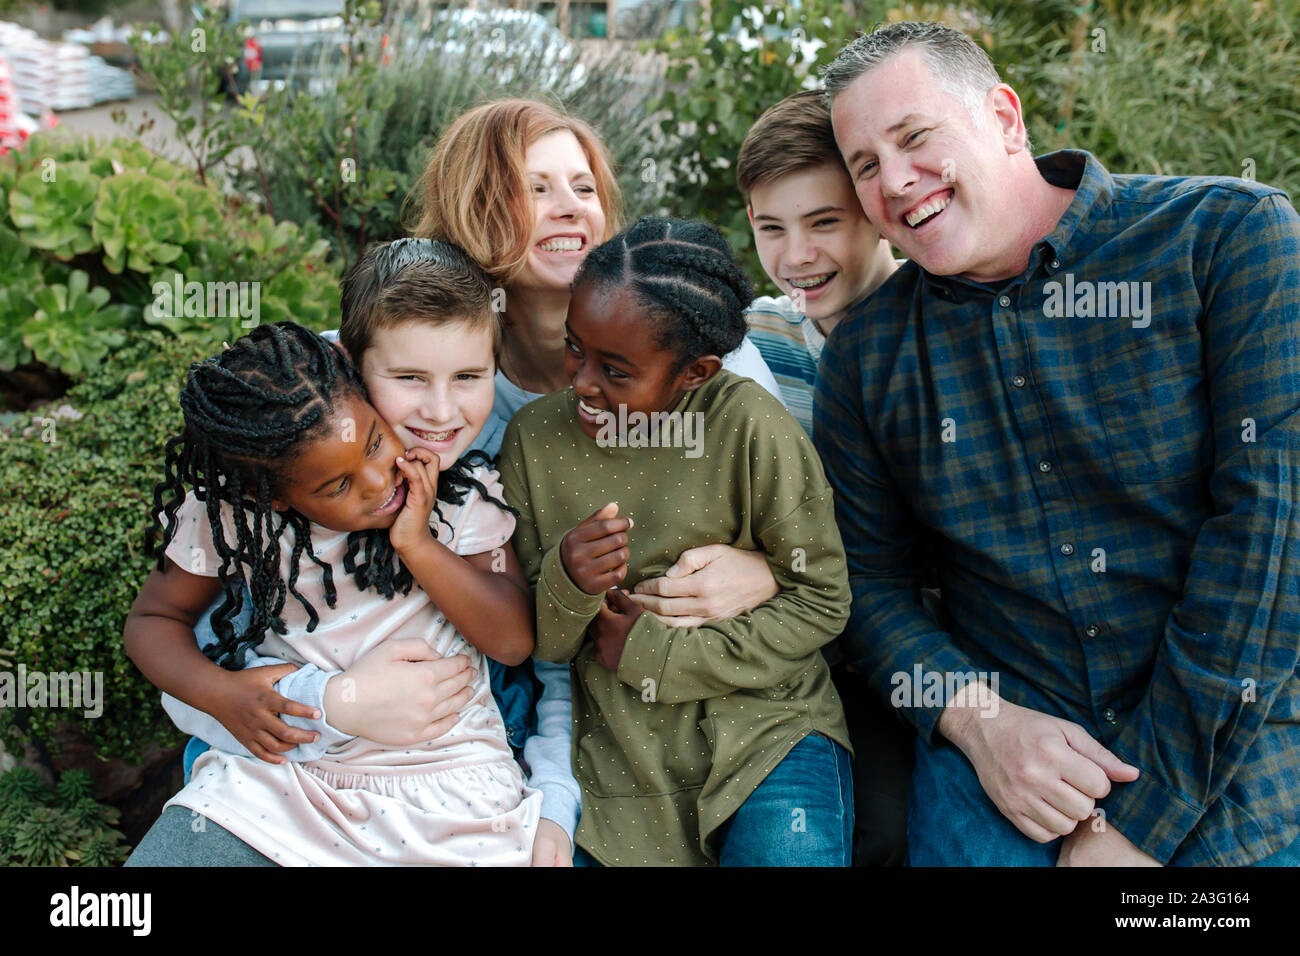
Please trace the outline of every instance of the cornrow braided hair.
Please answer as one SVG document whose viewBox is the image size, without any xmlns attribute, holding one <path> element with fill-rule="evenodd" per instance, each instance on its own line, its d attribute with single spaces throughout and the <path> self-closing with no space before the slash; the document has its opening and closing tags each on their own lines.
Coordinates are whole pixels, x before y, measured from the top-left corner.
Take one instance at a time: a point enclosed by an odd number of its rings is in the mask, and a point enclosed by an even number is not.
<svg viewBox="0 0 1300 956">
<path fill-rule="evenodd" d="M 215 357 L 192 364 L 179 396 L 186 427 L 165 444 L 164 478 L 154 487 L 154 521 L 146 534 L 145 553 L 156 557 L 159 570 L 165 569 L 165 552 L 177 530 L 176 514 L 190 488 L 205 505 L 216 551 L 222 560 L 218 572 L 224 599 L 211 618 L 217 641 L 204 652 L 224 668 L 242 668 L 245 649 L 260 644 L 268 628 L 282 635 L 288 630 L 280 615 L 289 594 L 298 600 L 308 614 L 308 632 L 320 621 L 315 608 L 296 588 L 300 558 L 304 553 L 321 568 L 327 605 L 336 606 L 332 567 L 318 558 L 311 545 L 311 521 L 293 508 L 280 515 L 271 506 L 272 498 L 287 484 L 286 465 L 330 427 L 331 412 L 348 393 L 368 398 L 363 380 L 341 352 L 321 336 L 291 322 L 260 326 Z M 344 562 L 360 588 L 373 588 L 387 598 L 408 592 L 414 580 L 391 546 L 386 528 L 350 532 Z M 458 505 L 471 487 L 488 499 L 484 486 L 468 476 L 477 459 L 469 454 L 439 477 L 439 497 Z M 282 574 L 280 540 L 288 528 L 294 536 L 287 581 Z M 251 597 L 252 615 L 248 627 L 237 636 L 233 622 L 242 610 L 245 588 Z M 233 515 L 235 542 L 228 542 L 221 512 L 223 501 Z"/>
<path fill-rule="evenodd" d="M 676 352 L 678 370 L 703 355 L 723 356 L 739 347 L 747 330 L 743 315 L 753 298 L 753 288 L 722 235 L 707 223 L 690 220 L 645 217 L 589 253 L 575 277 L 574 288 L 585 282 L 630 287 L 658 321 L 656 340 L 660 348 Z"/>
</svg>

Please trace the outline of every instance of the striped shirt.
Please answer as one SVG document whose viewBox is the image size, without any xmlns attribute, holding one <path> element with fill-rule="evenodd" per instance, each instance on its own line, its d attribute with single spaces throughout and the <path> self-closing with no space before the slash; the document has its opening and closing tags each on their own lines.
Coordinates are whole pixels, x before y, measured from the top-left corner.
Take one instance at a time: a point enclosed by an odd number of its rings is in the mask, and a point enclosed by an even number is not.
<svg viewBox="0 0 1300 956">
<path fill-rule="evenodd" d="M 1300 832 L 1300 320 L 1300 218 L 1283 193 L 1264 185 L 1228 178 L 1110 175 L 1088 152 L 1060 151 L 1036 160 L 1045 180 L 1077 192 L 1055 229 L 1035 245 L 1023 274 L 991 285 L 929 274 L 910 262 L 835 328 L 824 354 L 816 394 L 815 437 L 835 494 L 855 603 L 843 640 L 849 656 L 887 699 L 899 673 L 997 672 L 1004 699 L 1078 723 L 1142 774 L 1098 802 L 1118 831 L 1161 863 L 1237 865 L 1256 861 L 1292 843 Z M 916 591 L 928 572 L 937 575 L 953 623 L 939 631 L 921 611 Z M 905 714 L 930 741 L 941 709 L 913 698 Z"/>
<path fill-rule="evenodd" d="M 765 296 L 755 299 L 745 314 L 750 338 L 757 347 L 776 380 L 784 403 L 807 433 L 811 436 L 813 399 L 818 365 L 826 337 L 814 321 L 796 310 L 790 297 L 783 295 L 775 298 Z"/>
</svg>

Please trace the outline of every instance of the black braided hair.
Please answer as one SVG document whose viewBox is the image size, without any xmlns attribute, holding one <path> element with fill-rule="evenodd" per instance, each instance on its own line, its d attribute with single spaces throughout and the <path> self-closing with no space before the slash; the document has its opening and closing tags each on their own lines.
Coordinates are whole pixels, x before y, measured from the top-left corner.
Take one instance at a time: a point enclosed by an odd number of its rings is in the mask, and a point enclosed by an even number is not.
<svg viewBox="0 0 1300 956">
<path fill-rule="evenodd" d="M 656 340 L 659 347 L 676 353 L 678 370 L 703 355 L 724 356 L 739 347 L 746 331 L 744 312 L 754 297 L 752 286 L 722 235 L 713 227 L 700 221 L 646 217 L 593 250 L 583 262 L 573 282 L 574 289 L 584 282 L 631 288 L 657 321 Z"/>
<path fill-rule="evenodd" d="M 368 398 L 363 381 L 339 349 L 315 333 L 288 321 L 258 327 L 217 356 L 191 366 L 179 398 L 186 427 L 165 445 L 164 478 L 154 488 L 154 522 L 146 536 L 146 553 L 156 557 L 160 571 L 165 568 L 165 551 L 177 531 L 176 515 L 189 487 L 207 507 L 224 599 L 211 618 L 217 641 L 204 652 L 224 668 L 240 669 L 245 649 L 261 642 L 268 628 L 283 635 L 288 630 L 280 615 L 290 593 L 301 603 L 310 618 L 306 629 L 313 631 L 319 619 L 314 606 L 296 590 L 300 557 L 305 554 L 321 568 L 327 605 L 335 607 L 336 594 L 330 565 L 313 553 L 309 520 L 294 508 L 277 515 L 270 503 L 286 484 L 286 465 L 329 428 L 333 410 L 347 394 Z M 373 588 L 386 597 L 409 592 L 413 579 L 390 544 L 387 528 L 350 532 L 344 566 L 362 588 Z M 488 497 L 481 484 L 468 476 L 475 459 L 468 455 L 439 477 L 439 497 L 458 505 L 471 487 Z M 252 618 L 245 632 L 236 635 L 233 622 L 242 609 L 245 586 L 251 595 Z M 280 540 L 287 526 L 294 534 L 287 582 L 282 575 Z M 232 513 L 236 540 L 228 543 L 221 515 L 223 501 Z M 364 550 L 364 560 L 357 564 L 355 556 Z"/>
</svg>

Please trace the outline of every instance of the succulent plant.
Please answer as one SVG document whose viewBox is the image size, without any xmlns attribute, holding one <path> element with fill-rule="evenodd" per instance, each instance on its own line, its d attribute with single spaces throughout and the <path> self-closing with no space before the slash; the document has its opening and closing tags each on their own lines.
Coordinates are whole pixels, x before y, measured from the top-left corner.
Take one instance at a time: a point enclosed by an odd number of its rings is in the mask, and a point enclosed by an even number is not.
<svg viewBox="0 0 1300 956">
<path fill-rule="evenodd" d="M 66 284 L 51 284 L 37 290 L 33 297 L 37 310 L 21 327 L 23 345 L 49 362 L 71 374 L 76 374 L 96 364 L 112 349 L 121 346 L 125 340 L 122 328 L 134 310 L 126 305 L 109 305 L 110 293 L 103 287 L 89 288 L 89 274 L 78 269 L 71 273 Z"/>
<path fill-rule="evenodd" d="M 101 180 L 91 229 L 95 242 L 103 246 L 103 265 L 110 273 L 119 274 L 126 268 L 149 275 L 158 265 L 175 261 L 183 253 L 183 245 L 190 237 L 185 205 L 168 183 L 143 171 L 127 171 Z"/>
</svg>

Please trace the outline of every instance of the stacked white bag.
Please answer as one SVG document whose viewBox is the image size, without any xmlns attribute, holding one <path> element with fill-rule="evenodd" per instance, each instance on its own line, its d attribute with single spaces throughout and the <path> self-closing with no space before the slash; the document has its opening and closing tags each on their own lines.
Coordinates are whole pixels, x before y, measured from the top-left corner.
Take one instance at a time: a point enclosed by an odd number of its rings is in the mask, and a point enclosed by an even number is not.
<svg viewBox="0 0 1300 956">
<path fill-rule="evenodd" d="M 58 91 L 58 78 L 55 62 L 54 44 L 41 38 L 33 31 L 8 22 L 0 21 L 0 54 L 6 58 L 10 65 L 14 87 L 18 95 L 22 111 L 35 116 L 43 115 L 53 107 Z"/>
<path fill-rule="evenodd" d="M 55 110 L 75 109 L 89 107 L 93 102 L 90 79 L 88 70 L 90 54 L 86 47 L 76 44 L 51 42 L 50 46 L 54 65 L 55 81 L 55 93 L 52 105 Z"/>
<path fill-rule="evenodd" d="M 6 150 L 19 148 L 25 138 L 22 133 L 17 119 L 20 113 L 20 108 L 17 95 L 13 85 L 11 69 L 7 60 L 0 54 L 0 147 Z"/>
<path fill-rule="evenodd" d="M 128 99 L 135 95 L 135 80 L 128 71 L 109 65 L 99 56 L 92 56 L 88 48 L 81 43 L 42 40 L 34 31 L 6 21 L 0 21 L 0 54 L 9 64 L 12 82 L 23 112 L 35 116 L 44 116 L 51 111 L 84 108 L 107 100 Z"/>
</svg>

